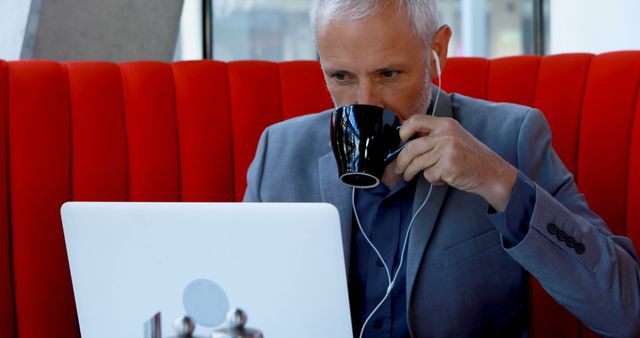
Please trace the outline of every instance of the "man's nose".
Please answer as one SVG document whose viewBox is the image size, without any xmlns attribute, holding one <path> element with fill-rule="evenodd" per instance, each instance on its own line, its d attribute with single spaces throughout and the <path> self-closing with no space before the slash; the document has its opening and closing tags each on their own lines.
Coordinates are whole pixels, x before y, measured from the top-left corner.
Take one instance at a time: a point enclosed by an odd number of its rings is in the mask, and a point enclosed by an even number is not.
<svg viewBox="0 0 640 338">
<path fill-rule="evenodd" d="M 380 96 L 375 88 L 372 84 L 366 83 L 362 83 L 357 87 L 356 100 L 356 104 L 363 104 L 372 105 L 376 106 L 383 107 L 383 105 L 381 101 Z"/>
</svg>

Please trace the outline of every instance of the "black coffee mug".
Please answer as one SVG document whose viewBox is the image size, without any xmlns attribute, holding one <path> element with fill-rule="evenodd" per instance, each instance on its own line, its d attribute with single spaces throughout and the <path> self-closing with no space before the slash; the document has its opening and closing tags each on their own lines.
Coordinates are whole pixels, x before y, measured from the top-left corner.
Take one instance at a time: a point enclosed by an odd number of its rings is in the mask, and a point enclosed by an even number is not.
<svg viewBox="0 0 640 338">
<path fill-rule="evenodd" d="M 369 188 L 377 186 L 381 180 L 386 166 L 395 159 L 406 143 L 402 145 L 399 134 L 400 121 L 394 113 L 380 107 L 369 105 L 350 105 L 337 108 L 333 111 L 331 121 L 331 145 L 337 163 L 340 180 L 347 185 L 359 188 Z"/>
</svg>

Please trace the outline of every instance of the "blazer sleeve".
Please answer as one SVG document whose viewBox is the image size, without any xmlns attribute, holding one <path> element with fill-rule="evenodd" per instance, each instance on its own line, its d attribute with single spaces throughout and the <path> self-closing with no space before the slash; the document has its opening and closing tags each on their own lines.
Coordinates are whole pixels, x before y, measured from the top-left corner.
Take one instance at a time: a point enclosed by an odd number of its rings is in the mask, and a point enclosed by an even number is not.
<svg viewBox="0 0 640 338">
<path fill-rule="evenodd" d="M 535 184 L 536 190 L 535 202 L 527 234 L 521 242 L 510 248 L 505 248 L 506 252 L 535 277 L 549 294 L 595 332 L 607 336 L 637 336 L 640 332 L 640 272 L 635 251 L 629 238 L 614 235 L 601 218 L 591 211 L 584 196 L 578 190 L 572 174 L 568 171 L 551 146 L 551 131 L 543 115 L 539 110 L 529 110 L 520 127 L 517 144 L 518 170 Z"/>
<path fill-rule="evenodd" d="M 260 191 L 267 154 L 268 140 L 269 128 L 266 128 L 262 134 L 259 141 L 254 159 L 250 165 L 246 175 L 247 185 L 243 199 L 243 202 L 262 202 Z"/>
</svg>

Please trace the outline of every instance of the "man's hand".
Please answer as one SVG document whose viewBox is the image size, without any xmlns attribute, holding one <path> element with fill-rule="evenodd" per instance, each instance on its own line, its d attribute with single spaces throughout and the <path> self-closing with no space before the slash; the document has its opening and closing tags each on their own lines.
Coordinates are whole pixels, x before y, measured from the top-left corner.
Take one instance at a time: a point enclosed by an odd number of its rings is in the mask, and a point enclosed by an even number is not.
<svg viewBox="0 0 640 338">
<path fill-rule="evenodd" d="M 451 118 L 434 117 L 429 115 L 414 115 L 403 124 L 400 130 L 400 137 L 404 142 L 414 135 L 421 136 L 410 141 L 400 153 L 395 163 L 395 171 L 408 181 L 421 172 L 430 183 L 436 185 L 447 184 L 460 190 L 477 194 L 481 196 L 496 210 L 502 212 L 506 207 L 516 180 L 517 172 L 515 168 L 461 127 L 457 121 Z"/>
</svg>

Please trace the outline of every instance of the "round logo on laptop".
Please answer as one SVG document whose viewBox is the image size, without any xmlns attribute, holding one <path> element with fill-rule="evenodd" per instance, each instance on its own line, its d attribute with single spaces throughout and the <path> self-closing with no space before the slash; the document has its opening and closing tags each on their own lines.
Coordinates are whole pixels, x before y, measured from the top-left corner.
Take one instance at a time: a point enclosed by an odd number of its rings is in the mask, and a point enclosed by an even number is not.
<svg viewBox="0 0 640 338">
<path fill-rule="evenodd" d="M 212 281 L 207 279 L 196 279 L 187 285 L 183 293 L 183 303 L 186 314 L 197 324 L 207 327 L 214 327 L 220 325 L 225 321 L 226 315 L 230 308 L 228 297 L 225 291 L 219 285 Z"/>
</svg>

